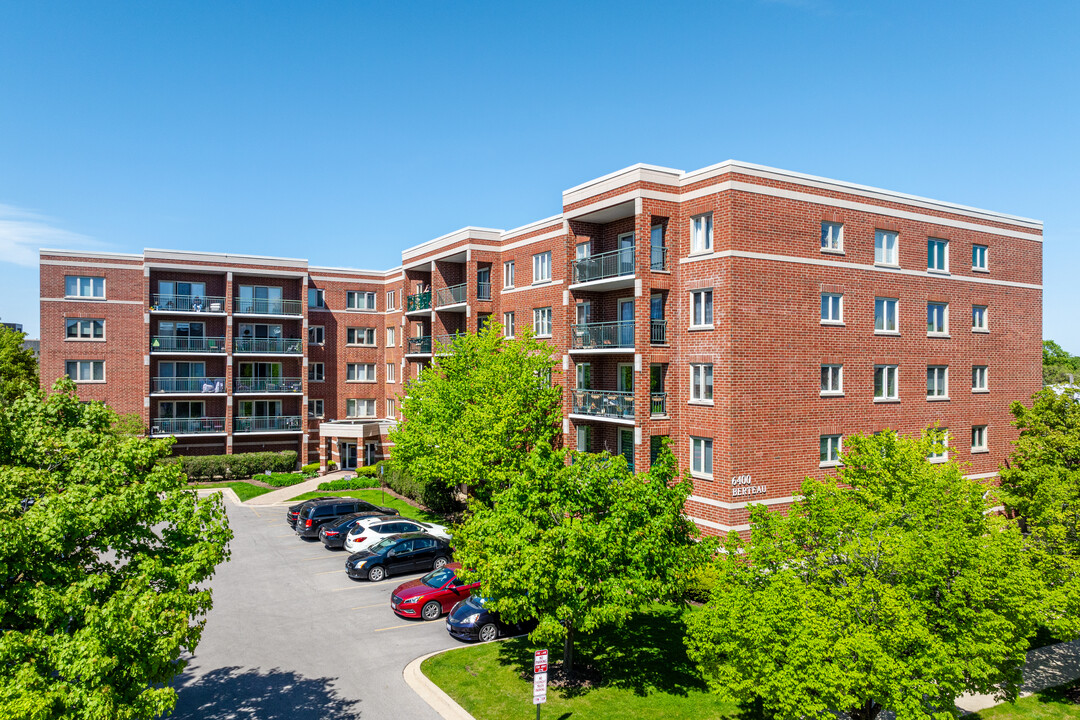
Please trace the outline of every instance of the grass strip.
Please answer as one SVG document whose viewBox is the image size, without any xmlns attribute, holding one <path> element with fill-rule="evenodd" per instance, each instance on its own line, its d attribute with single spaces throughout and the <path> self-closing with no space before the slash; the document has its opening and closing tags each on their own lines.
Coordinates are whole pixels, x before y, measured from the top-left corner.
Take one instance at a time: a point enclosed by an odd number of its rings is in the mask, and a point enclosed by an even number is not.
<svg viewBox="0 0 1080 720">
<path fill-rule="evenodd" d="M 245 481 L 234 481 L 230 482 L 206 483 L 191 484 L 189 487 L 200 489 L 213 489 L 230 488 L 235 491 L 241 502 L 245 502 L 250 499 L 273 491 L 275 488 L 270 488 L 257 486 Z"/>
<path fill-rule="evenodd" d="M 379 506 L 392 508 L 397 510 L 401 516 L 428 522 L 443 524 L 443 517 L 436 514 L 425 511 L 403 500 L 397 498 L 379 489 L 363 489 L 348 491 L 328 492 L 316 491 L 304 493 L 293 498 L 288 502 L 296 502 L 330 496 L 358 498 Z"/>
</svg>

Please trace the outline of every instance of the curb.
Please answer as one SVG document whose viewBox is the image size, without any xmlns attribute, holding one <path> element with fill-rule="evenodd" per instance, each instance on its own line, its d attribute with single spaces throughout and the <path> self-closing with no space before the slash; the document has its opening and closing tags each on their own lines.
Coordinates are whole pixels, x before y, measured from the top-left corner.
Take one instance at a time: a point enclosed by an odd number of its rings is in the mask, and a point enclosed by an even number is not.
<svg viewBox="0 0 1080 720">
<path fill-rule="evenodd" d="M 456 650 L 464 649 L 471 646 L 463 646 L 429 653 L 413 660 L 403 669 L 403 677 L 407 685 L 423 700 L 445 720 L 476 720 L 473 716 L 456 703 L 453 699 L 424 675 L 420 668 L 423 661 L 431 657 Z"/>
</svg>

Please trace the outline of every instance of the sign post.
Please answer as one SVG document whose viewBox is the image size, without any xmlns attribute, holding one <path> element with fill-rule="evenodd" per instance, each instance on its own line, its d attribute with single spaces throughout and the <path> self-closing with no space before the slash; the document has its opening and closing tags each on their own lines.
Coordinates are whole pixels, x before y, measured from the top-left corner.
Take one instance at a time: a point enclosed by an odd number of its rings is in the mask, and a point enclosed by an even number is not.
<svg viewBox="0 0 1080 720">
<path fill-rule="evenodd" d="M 540 718 L 540 704 L 546 702 L 547 672 L 548 670 L 548 649 L 538 650 L 534 653 L 534 672 L 533 701 L 536 706 L 536 714 L 537 720 Z"/>
</svg>

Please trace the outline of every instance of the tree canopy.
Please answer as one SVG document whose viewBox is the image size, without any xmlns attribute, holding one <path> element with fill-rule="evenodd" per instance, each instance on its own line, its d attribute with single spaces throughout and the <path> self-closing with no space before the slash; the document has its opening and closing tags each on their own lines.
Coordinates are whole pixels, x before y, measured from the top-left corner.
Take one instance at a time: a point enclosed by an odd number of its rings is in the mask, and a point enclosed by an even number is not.
<svg viewBox="0 0 1080 720">
<path fill-rule="evenodd" d="M 1073 376 L 1073 383 L 1080 382 L 1080 356 L 1072 355 L 1062 348 L 1055 342 L 1051 340 L 1043 340 L 1043 384 L 1055 384 L 1066 383 L 1070 381 L 1069 375 Z"/>
<path fill-rule="evenodd" d="M 556 364 L 549 344 L 536 341 L 527 331 L 519 339 L 504 338 L 499 325 L 493 323 L 478 333 L 458 336 L 451 347 L 437 347 L 433 365 L 423 370 L 417 379 L 409 381 L 401 406 L 403 419 L 388 437 L 393 446 L 393 463 L 403 468 L 418 482 L 450 489 L 464 482 L 475 499 L 489 503 L 492 494 L 520 472 L 526 455 L 540 443 L 556 444 L 561 436 L 561 389 L 550 381 Z"/>
<path fill-rule="evenodd" d="M 32 350 L 24 347 L 25 333 L 13 330 L 0 324 L 0 403 L 9 404 L 29 389 L 36 389 L 39 384 L 38 362 Z"/>
<path fill-rule="evenodd" d="M 0 409 L 0 578 L 0 718 L 75 718 L 81 720 L 127 720 L 156 717 L 175 706 L 175 692 L 167 683 L 186 666 L 180 654 L 196 647 L 212 597 L 205 584 L 226 556 L 230 533 L 219 494 L 202 500 L 186 487 L 179 465 L 159 462 L 168 456 L 173 440 L 150 440 L 126 434 L 113 411 L 99 402 L 79 403 L 72 381 L 63 379 L 48 396 L 36 389 Z"/>
<path fill-rule="evenodd" d="M 573 672 L 573 636 L 609 624 L 621 624 L 644 605 L 680 594 L 687 570 L 699 561 L 704 548 L 693 541 L 697 530 L 682 512 L 692 484 L 685 478 L 676 483 L 676 462 L 666 445 L 648 473 L 631 474 L 623 457 L 553 450 L 544 442 L 528 456 L 519 477 L 494 495 L 491 506 L 473 502 L 467 520 L 455 531 L 455 558 L 463 564 L 462 575 L 479 581 L 494 610 L 514 621 L 535 618 L 539 623 L 531 638 L 538 642 L 564 641 L 564 670 Z"/>
<path fill-rule="evenodd" d="M 845 711 L 856 720 L 872 720 L 883 707 L 895 711 L 897 718 L 954 717 L 954 698 L 968 691 L 1016 698 L 1029 637 L 1034 633 L 1037 581 L 1023 557 L 1024 539 L 1015 524 L 987 510 L 986 487 L 964 477 L 956 463 L 928 463 L 935 433 L 908 439 L 887 431 L 876 436 L 846 438 L 839 481 L 807 479 L 787 515 L 752 506 L 750 543 L 731 537 L 722 556 L 720 578 L 705 609 L 689 618 L 688 650 L 716 692 L 739 701 L 759 700 L 780 717 L 835 718 L 831 711 Z"/>
</svg>

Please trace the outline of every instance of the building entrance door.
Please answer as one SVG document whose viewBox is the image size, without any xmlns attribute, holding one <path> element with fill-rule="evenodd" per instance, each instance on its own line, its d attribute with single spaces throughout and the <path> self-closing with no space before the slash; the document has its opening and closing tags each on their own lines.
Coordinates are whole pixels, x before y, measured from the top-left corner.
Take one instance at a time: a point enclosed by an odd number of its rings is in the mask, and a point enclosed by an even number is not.
<svg viewBox="0 0 1080 720">
<path fill-rule="evenodd" d="M 349 469 L 355 469 L 357 466 L 357 444 L 354 442 L 340 442 L 340 451 L 341 465 L 340 469 L 344 470 Z"/>
</svg>

